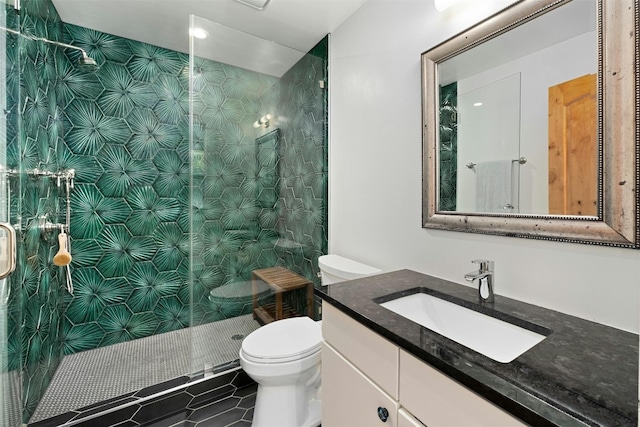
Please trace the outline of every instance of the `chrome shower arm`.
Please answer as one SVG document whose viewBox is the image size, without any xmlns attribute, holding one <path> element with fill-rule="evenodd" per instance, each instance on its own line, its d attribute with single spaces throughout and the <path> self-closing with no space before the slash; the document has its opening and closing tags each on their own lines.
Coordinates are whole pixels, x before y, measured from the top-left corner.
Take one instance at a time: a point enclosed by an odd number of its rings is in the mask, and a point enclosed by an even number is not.
<svg viewBox="0 0 640 427">
<path fill-rule="evenodd" d="M 37 41 L 41 41 L 47 43 L 53 44 L 62 47 L 72 49 L 80 51 L 85 59 L 89 57 L 86 51 L 82 48 L 68 44 L 52 40 L 46 38 L 40 37 L 24 34 L 16 30 L 4 27 L 0 27 L 0 29 L 20 36 L 32 40 Z"/>
</svg>

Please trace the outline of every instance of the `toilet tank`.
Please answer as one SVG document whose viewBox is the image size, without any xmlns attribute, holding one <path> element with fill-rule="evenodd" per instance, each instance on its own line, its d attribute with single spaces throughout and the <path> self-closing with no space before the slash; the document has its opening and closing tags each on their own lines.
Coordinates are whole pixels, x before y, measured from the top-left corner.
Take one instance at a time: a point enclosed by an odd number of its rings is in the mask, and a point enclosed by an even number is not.
<svg viewBox="0 0 640 427">
<path fill-rule="evenodd" d="M 321 279 L 322 285 L 328 285 L 340 282 L 364 277 L 381 273 L 382 270 L 356 261 L 333 254 L 319 256 L 318 263 L 321 273 Z"/>
</svg>

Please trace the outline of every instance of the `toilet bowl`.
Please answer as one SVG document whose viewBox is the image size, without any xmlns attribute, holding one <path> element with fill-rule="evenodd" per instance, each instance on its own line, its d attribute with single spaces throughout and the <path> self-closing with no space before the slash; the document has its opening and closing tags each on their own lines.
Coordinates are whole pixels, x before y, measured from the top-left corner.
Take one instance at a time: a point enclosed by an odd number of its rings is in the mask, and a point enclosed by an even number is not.
<svg viewBox="0 0 640 427">
<path fill-rule="evenodd" d="M 321 401 L 317 395 L 320 384 L 320 353 L 321 335 L 320 324 L 307 317 L 298 317 L 273 322 L 253 332 L 243 341 L 240 353 L 240 364 L 247 374 L 258 383 L 258 389 L 252 427 L 273 427 L 275 421 L 279 427 L 314 427 L 319 425 L 321 420 Z"/>
<path fill-rule="evenodd" d="M 266 325 L 251 333 L 244 339 L 240 353 L 240 363 L 245 372 L 258 384 L 257 394 L 252 427 L 318 427 L 321 422 L 321 343 L 322 339 L 320 322 L 316 322 L 308 317 L 297 317 L 275 321 Z M 381 270 L 335 255 L 325 255 L 318 259 L 323 285 L 328 285 L 342 281 L 378 274 Z"/>
</svg>

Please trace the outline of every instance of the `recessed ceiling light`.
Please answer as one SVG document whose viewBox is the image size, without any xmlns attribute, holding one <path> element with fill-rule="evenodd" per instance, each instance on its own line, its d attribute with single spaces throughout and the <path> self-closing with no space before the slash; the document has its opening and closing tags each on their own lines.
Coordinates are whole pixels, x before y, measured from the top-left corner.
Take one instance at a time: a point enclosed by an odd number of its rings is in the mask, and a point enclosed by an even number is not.
<svg viewBox="0 0 640 427">
<path fill-rule="evenodd" d="M 477 102 L 473 104 L 473 106 L 478 107 L 483 105 L 483 103 L 481 102 Z"/>
<path fill-rule="evenodd" d="M 235 0 L 238 2 L 256 9 L 261 11 L 265 9 L 266 8 L 270 1 L 271 0 Z"/>
<path fill-rule="evenodd" d="M 189 29 L 189 34 L 194 37 L 200 39 L 205 39 L 208 35 L 208 34 L 204 29 L 196 27 L 193 27 Z"/>
</svg>

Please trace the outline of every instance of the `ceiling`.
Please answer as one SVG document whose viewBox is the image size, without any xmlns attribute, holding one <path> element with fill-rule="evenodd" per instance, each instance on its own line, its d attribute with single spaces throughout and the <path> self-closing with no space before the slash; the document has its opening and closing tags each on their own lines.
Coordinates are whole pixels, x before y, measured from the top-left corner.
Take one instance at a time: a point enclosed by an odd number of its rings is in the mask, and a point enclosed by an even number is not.
<svg viewBox="0 0 640 427">
<path fill-rule="evenodd" d="M 190 52 L 188 31 L 191 14 L 205 19 L 306 53 L 327 34 L 334 30 L 367 0 L 271 0 L 263 12 L 233 0 L 52 0 L 61 18 L 64 22 L 186 53 Z M 231 37 L 232 42 L 226 41 L 211 49 L 202 49 L 197 55 L 220 61 L 220 54 L 231 54 L 248 51 L 252 44 L 251 37 Z M 265 71 L 276 76 L 280 71 Z M 283 55 L 291 57 L 290 52 Z M 274 50 L 273 56 L 278 55 Z"/>
</svg>

